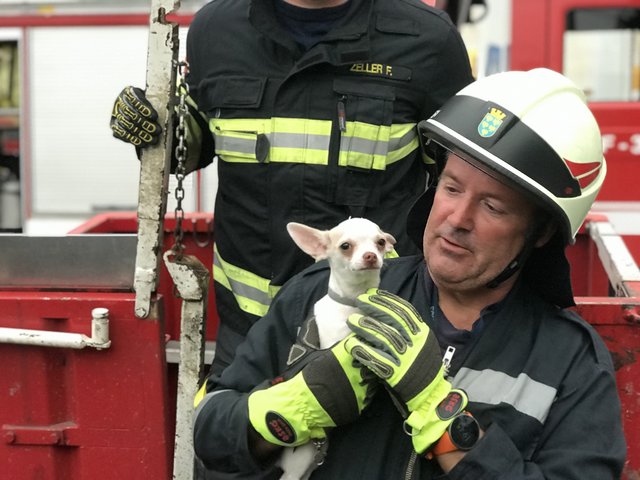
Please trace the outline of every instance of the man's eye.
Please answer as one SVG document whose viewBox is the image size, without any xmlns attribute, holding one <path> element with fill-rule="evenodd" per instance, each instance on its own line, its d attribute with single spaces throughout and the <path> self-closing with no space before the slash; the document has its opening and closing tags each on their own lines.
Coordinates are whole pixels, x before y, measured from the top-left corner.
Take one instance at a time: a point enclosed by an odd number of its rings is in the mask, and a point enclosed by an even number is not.
<svg viewBox="0 0 640 480">
<path fill-rule="evenodd" d="M 496 214 L 500 214 L 504 213 L 504 210 L 493 204 L 488 202 L 485 202 L 485 204 L 488 210 L 492 213 Z"/>
</svg>

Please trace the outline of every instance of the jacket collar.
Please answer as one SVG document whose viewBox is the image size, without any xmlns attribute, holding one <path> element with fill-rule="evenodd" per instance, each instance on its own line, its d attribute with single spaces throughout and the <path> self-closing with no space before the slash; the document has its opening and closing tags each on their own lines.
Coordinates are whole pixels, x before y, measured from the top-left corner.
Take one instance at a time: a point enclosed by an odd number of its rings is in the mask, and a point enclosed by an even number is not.
<svg viewBox="0 0 640 480">
<path fill-rule="evenodd" d="M 274 13 L 273 0 L 251 0 L 248 13 L 249 19 L 254 28 L 274 42 L 280 44 L 300 57 L 297 63 L 300 69 L 320 63 L 344 64 L 367 60 L 369 53 L 369 47 L 368 30 L 375 0 L 350 0 L 352 5 L 347 14 L 327 35 L 323 41 L 306 52 L 286 33 L 277 20 Z M 345 42 L 332 49 L 329 45 L 334 42 Z"/>
</svg>

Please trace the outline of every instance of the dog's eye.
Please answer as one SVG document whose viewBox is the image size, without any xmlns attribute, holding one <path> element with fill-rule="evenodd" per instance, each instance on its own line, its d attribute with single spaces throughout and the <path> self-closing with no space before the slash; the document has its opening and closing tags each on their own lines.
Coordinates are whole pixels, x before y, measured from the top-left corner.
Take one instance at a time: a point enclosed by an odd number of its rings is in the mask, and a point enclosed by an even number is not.
<svg viewBox="0 0 640 480">
<path fill-rule="evenodd" d="M 379 238 L 377 242 L 378 246 L 383 247 L 386 245 L 386 240 L 383 238 Z"/>
<path fill-rule="evenodd" d="M 345 251 L 350 249 L 351 248 L 351 244 L 349 242 L 345 242 L 341 244 L 339 248 Z"/>
</svg>

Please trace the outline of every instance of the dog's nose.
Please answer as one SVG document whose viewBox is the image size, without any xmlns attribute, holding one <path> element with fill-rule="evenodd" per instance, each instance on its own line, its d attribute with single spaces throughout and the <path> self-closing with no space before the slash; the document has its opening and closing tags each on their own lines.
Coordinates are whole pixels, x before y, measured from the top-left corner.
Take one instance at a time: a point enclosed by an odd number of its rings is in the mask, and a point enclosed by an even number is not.
<svg viewBox="0 0 640 480">
<path fill-rule="evenodd" d="M 378 257 L 377 256 L 374 252 L 365 252 L 363 255 L 363 259 L 365 263 L 369 265 L 373 265 L 377 264 Z"/>
</svg>

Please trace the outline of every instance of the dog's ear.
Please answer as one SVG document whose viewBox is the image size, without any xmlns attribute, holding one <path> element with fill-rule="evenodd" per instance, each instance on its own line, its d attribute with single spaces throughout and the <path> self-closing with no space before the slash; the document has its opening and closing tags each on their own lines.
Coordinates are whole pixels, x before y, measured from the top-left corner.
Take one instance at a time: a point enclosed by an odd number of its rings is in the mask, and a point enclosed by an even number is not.
<svg viewBox="0 0 640 480">
<path fill-rule="evenodd" d="M 287 224 L 287 230 L 289 234 L 298 247 L 317 261 L 327 258 L 330 241 L 329 236 L 329 232 L 316 229 L 300 223 L 291 222 Z"/>
<path fill-rule="evenodd" d="M 391 234 L 384 232 L 383 233 L 383 234 L 387 242 L 386 246 L 385 247 L 385 252 L 389 252 L 393 250 L 393 246 L 396 244 L 396 240 Z"/>
</svg>

